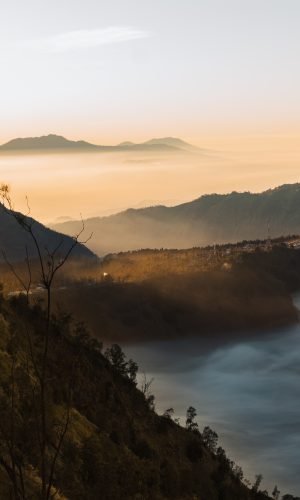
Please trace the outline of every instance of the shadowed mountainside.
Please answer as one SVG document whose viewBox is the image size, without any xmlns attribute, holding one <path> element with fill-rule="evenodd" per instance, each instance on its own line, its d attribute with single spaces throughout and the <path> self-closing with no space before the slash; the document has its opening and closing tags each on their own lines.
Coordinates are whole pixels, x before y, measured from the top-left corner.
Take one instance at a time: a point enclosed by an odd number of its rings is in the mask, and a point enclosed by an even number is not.
<svg viewBox="0 0 300 500">
<path fill-rule="evenodd" d="M 4 261 L 3 251 L 10 261 L 23 261 L 26 256 L 26 246 L 29 258 L 36 258 L 37 254 L 32 239 L 26 231 L 22 228 L 13 215 L 6 211 L 0 203 L 0 262 Z M 33 232 L 39 241 L 41 249 L 45 255 L 48 249 L 50 253 L 59 246 L 58 254 L 63 255 L 72 245 L 73 239 L 70 237 L 47 228 L 40 223 L 29 217 L 25 217 L 32 225 Z M 95 255 L 86 247 L 82 244 L 78 244 L 73 250 L 72 255 L 77 258 L 81 258 L 96 259 Z M 21 213 L 18 217 L 24 217 Z"/>
<path fill-rule="evenodd" d="M 93 335 L 103 341 L 124 343 L 191 338 L 201 338 L 206 345 L 208 340 L 211 345 L 222 344 L 238 339 L 262 335 L 275 329 L 298 322 L 298 313 L 294 307 L 291 294 L 300 290 L 300 253 L 283 239 L 272 242 L 272 249 L 265 242 L 244 244 L 218 247 L 216 252 L 213 248 L 195 248 L 187 250 L 147 250 L 111 255 L 101 260 L 74 258 L 66 264 L 55 281 L 53 291 L 54 305 L 58 311 L 63 309 L 87 325 Z M 0 265 L 4 294 L 17 295 L 20 284 L 5 263 Z M 34 304 L 37 299 L 45 299 L 45 292 L 40 286 L 40 274 L 38 260 L 31 262 L 32 294 L 31 299 Z M 29 276 L 25 261 L 14 264 L 15 271 L 25 283 Z"/>
<path fill-rule="evenodd" d="M 172 207 L 158 206 L 140 209 L 129 209 L 118 214 L 107 217 L 91 218 L 86 221 L 86 227 L 93 232 L 93 238 L 89 246 L 99 255 L 143 248 L 186 248 L 246 240 L 273 238 L 283 235 L 298 234 L 300 229 L 300 184 L 292 184 L 283 186 L 260 193 L 253 193 L 247 192 L 222 195 L 214 194 L 202 196 L 194 201 Z M 79 222 L 74 221 L 52 226 L 52 227 L 67 234 L 73 234 L 78 227 Z"/>
<path fill-rule="evenodd" d="M 231 342 L 236 338 L 240 339 L 263 334 L 298 321 L 298 313 L 293 304 L 291 294 L 300 289 L 300 251 L 286 246 L 281 243 L 275 243 L 271 251 L 260 250 L 244 252 L 237 248 L 227 255 L 228 248 L 221 248 L 216 256 L 213 250 L 197 249 L 174 251 L 142 251 L 109 256 L 97 265 L 88 267 L 75 264 L 65 269 L 63 287 L 58 287 L 54 293 L 56 304 L 86 323 L 93 335 L 106 341 L 129 342 L 139 342 L 197 337 L 213 345 Z"/>
</svg>

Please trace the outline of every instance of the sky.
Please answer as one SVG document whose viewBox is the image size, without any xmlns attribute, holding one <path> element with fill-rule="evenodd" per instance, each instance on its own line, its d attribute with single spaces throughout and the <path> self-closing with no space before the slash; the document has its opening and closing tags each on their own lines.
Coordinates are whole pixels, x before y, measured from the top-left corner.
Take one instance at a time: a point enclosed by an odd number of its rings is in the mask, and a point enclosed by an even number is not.
<svg viewBox="0 0 300 500">
<path fill-rule="evenodd" d="M 96 0 L 56 0 L 44 2 L 37 0 L 4 0 L 0 8 L 0 108 L 1 114 L 0 143 L 15 137 L 57 133 L 73 139 L 83 139 L 106 144 L 126 140 L 143 140 L 155 136 L 180 136 L 200 145 L 203 137 L 239 135 L 265 135 L 298 136 L 300 132 L 300 35 L 299 28 L 300 0 L 139 0 L 111 0 L 107 3 Z"/>
</svg>

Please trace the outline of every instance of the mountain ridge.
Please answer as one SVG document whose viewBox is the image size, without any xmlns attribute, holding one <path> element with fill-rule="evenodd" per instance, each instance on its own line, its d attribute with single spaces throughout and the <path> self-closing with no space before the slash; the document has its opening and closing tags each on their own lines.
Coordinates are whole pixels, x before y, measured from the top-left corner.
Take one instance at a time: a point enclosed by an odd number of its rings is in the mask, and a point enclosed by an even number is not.
<svg viewBox="0 0 300 500">
<path fill-rule="evenodd" d="M 198 148 L 189 144 L 181 139 L 171 137 L 152 139 L 141 143 L 137 143 L 126 141 L 116 145 L 97 145 L 81 140 L 77 141 L 69 140 L 62 136 L 53 134 L 36 137 L 15 138 L 0 146 L 0 152 L 5 151 L 22 151 L 45 150 L 54 150 L 59 149 L 66 150 L 119 151 L 165 151 L 178 152 L 182 151 L 187 152 L 198 151 Z"/>
<path fill-rule="evenodd" d="M 192 201 L 169 207 L 160 205 L 138 209 L 131 208 L 116 214 L 104 217 L 94 217 L 86 220 L 86 226 L 94 235 L 91 248 L 99 255 L 129 250 L 137 250 L 143 248 L 186 248 L 213 244 L 234 243 L 238 241 L 272 238 L 292 234 L 300 234 L 300 183 L 283 185 L 260 193 L 234 192 L 227 194 L 215 194 L 204 195 Z M 50 226 L 58 230 L 62 231 L 72 235 L 78 226 L 78 221 Z"/>
</svg>

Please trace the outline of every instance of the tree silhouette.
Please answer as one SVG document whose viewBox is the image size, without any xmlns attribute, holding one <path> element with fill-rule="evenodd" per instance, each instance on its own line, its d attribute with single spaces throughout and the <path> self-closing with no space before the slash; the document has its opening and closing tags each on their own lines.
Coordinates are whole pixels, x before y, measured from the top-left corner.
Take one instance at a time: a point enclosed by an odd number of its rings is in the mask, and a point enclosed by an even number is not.
<svg viewBox="0 0 300 500">
<path fill-rule="evenodd" d="M 216 432 L 212 430 L 209 426 L 206 426 L 203 430 L 202 435 L 203 441 L 206 446 L 214 453 L 216 453 L 217 449 L 218 440 L 218 436 Z"/>
<path fill-rule="evenodd" d="M 255 481 L 252 487 L 252 490 L 256 492 L 258 492 L 260 486 L 263 478 L 262 474 L 259 474 L 255 476 Z"/>
<path fill-rule="evenodd" d="M 186 415 L 186 427 L 189 431 L 198 432 L 198 423 L 194 421 L 197 415 L 196 409 L 194 407 L 190 406 L 187 410 Z"/>
</svg>

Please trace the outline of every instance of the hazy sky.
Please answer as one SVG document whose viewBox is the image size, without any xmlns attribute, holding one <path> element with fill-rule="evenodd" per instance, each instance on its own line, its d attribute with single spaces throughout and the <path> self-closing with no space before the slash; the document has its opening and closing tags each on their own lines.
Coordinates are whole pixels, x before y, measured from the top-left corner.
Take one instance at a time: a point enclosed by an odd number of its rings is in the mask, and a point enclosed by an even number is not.
<svg viewBox="0 0 300 500">
<path fill-rule="evenodd" d="M 0 63 L 1 67 L 0 100 L 1 123 L 0 128 L 0 142 L 16 136 L 40 135 L 53 132 L 73 138 L 83 138 L 105 143 L 128 139 L 142 140 L 155 135 L 172 135 L 181 136 L 199 143 L 202 136 L 238 133 L 262 134 L 297 134 L 300 129 L 300 33 L 299 29 L 300 11 L 299 0 L 117 0 L 102 2 L 98 0 L 54 0 L 50 1 L 30 0 L 1 1 L 0 14 Z"/>
</svg>

